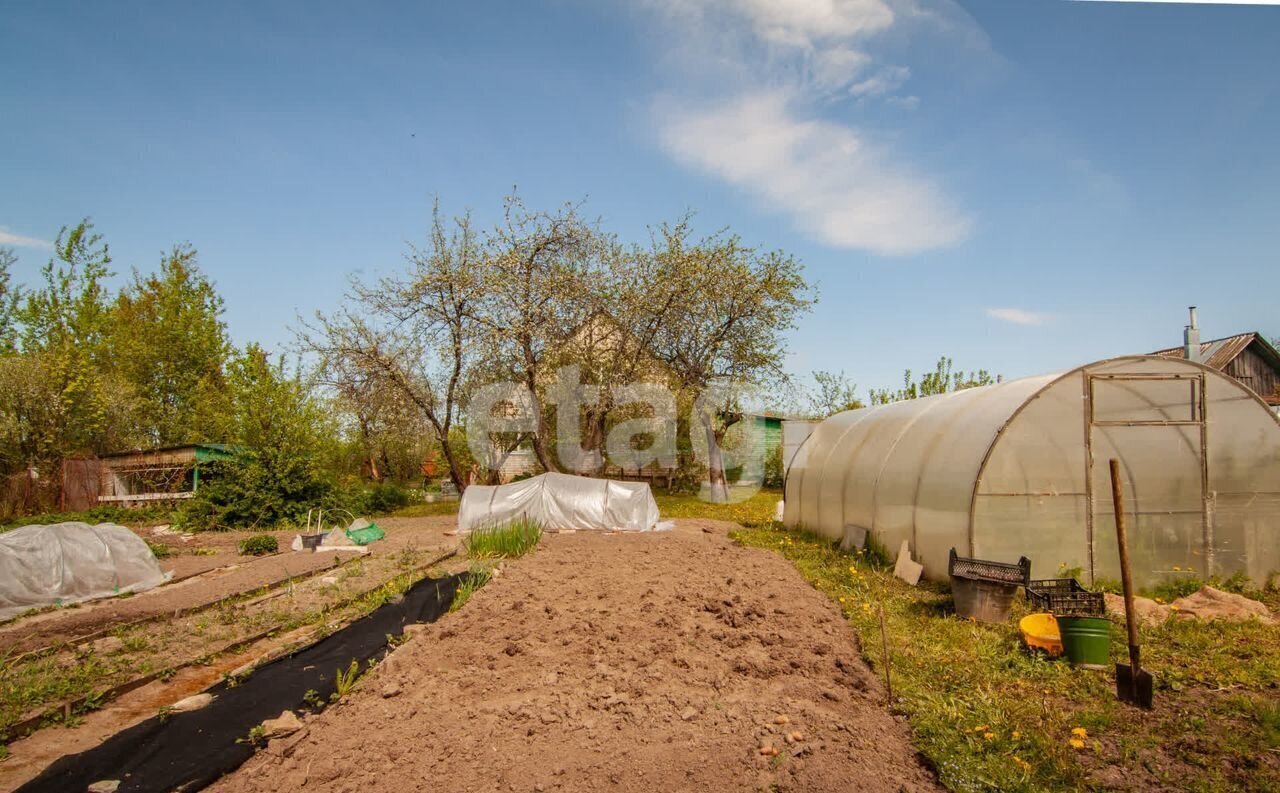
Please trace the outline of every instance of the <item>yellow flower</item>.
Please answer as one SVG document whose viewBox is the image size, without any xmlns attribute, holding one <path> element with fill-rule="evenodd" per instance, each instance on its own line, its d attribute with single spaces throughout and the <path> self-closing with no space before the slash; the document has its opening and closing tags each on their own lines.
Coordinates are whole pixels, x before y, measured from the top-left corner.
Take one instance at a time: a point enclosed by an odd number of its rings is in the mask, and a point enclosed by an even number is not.
<svg viewBox="0 0 1280 793">
<path fill-rule="evenodd" d="M 1019 739 L 1021 737 L 1019 731 L 1014 731 L 1011 733 L 1011 737 L 1015 740 Z"/>
<path fill-rule="evenodd" d="M 1074 738 L 1069 742 L 1072 747 L 1076 749 L 1082 749 L 1085 747 L 1085 743 L 1082 739 Z"/>
<path fill-rule="evenodd" d="M 1154 599 L 1157 604 L 1163 604 L 1164 600 L 1159 597 L 1154 598 Z"/>
<path fill-rule="evenodd" d="M 983 736 L 985 740 L 990 741 L 994 740 L 996 736 L 993 733 L 988 732 Z"/>
<path fill-rule="evenodd" d="M 1181 571 L 1182 567 L 1176 565 L 1172 567 L 1173 572 L 1174 571 Z"/>
<path fill-rule="evenodd" d="M 1071 730 L 1072 735 L 1078 738 L 1082 738 L 1087 737 L 1088 733 L 1086 728 L 1080 727 L 1076 727 Z"/>
<path fill-rule="evenodd" d="M 974 728 L 973 732 L 985 732 L 990 728 L 985 724 Z"/>
<path fill-rule="evenodd" d="M 1017 756 L 1013 756 L 1013 760 L 1024 770 L 1029 770 L 1031 766 L 1028 762 Z"/>
<path fill-rule="evenodd" d="M 840 603 L 844 603 L 846 602 L 846 598 L 842 597 L 840 597 L 839 600 Z"/>
<path fill-rule="evenodd" d="M 1170 609 L 1174 611 L 1178 611 L 1179 607 L 1175 604 L 1170 604 Z"/>
</svg>

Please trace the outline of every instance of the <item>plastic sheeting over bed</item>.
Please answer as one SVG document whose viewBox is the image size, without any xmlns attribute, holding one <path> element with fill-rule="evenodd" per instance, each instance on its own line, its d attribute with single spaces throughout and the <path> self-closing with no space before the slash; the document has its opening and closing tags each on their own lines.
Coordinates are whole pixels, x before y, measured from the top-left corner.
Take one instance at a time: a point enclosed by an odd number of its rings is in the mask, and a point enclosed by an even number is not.
<svg viewBox="0 0 1280 793">
<path fill-rule="evenodd" d="M 78 521 L 58 524 L 26 526 L 0 535 L 0 620 L 7 619 L 30 609 L 54 605 L 64 605 L 151 588 L 168 579 L 147 544 L 127 528 L 107 523 L 92 526 Z"/>
<path fill-rule="evenodd" d="M 500 524 L 513 519 L 523 517 L 537 521 L 549 529 L 583 529 L 651 531 L 660 529 L 658 507 L 648 484 L 582 477 L 556 473 L 545 473 L 526 480 L 497 486 L 472 485 L 466 488 L 460 505 L 458 521 L 459 529 L 464 531 Z"/>
</svg>

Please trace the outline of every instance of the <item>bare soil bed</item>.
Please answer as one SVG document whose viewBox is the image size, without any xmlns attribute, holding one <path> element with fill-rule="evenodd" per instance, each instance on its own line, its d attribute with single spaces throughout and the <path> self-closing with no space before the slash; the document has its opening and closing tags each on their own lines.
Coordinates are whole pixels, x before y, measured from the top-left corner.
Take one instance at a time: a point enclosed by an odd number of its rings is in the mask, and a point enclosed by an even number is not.
<svg viewBox="0 0 1280 793">
<path fill-rule="evenodd" d="M 0 642 L 20 636 L 34 646 L 38 637 L 55 646 L 50 651 L 24 657 L 8 645 L 0 644 L 0 732 L 37 730 L 32 736 L 9 744 L 0 772 L 0 790 L 11 789 L 66 752 L 87 744 L 78 737 L 84 732 L 90 745 L 219 679 L 225 673 L 279 645 L 281 634 L 300 628 L 304 634 L 323 624 L 353 618 L 369 607 L 363 596 L 402 576 L 421 574 L 424 566 L 456 546 L 452 517 L 386 519 L 387 538 L 370 546 L 370 553 L 334 570 L 334 553 L 287 553 L 255 560 L 226 556 L 236 569 L 220 569 L 147 593 L 19 619 Z M 120 708 L 112 719 L 90 707 L 73 706 L 68 718 L 52 720 L 45 715 L 61 703 L 158 675 L 162 676 Z M 76 647 L 62 643 L 97 627 L 110 633 Z M 289 576 L 287 584 L 259 595 L 263 582 Z M 152 614 L 162 618 L 127 627 L 130 621 Z M 244 597 L 211 606 L 223 596 L 249 593 Z M 170 616 L 175 608 L 196 608 L 178 617 Z M 166 670 L 183 669 L 171 681 Z"/>
<path fill-rule="evenodd" d="M 884 690 L 860 658 L 856 635 L 834 607 L 777 554 L 735 546 L 726 535 L 732 524 L 684 519 L 674 532 L 644 535 L 581 533 L 548 536 L 535 553 L 512 564 L 457 612 L 441 619 L 397 650 L 343 701 L 307 721 L 303 732 L 271 743 L 240 770 L 211 788 L 222 793 L 250 791 L 561 790 L 870 790 L 937 790 L 938 786 L 911 746 L 906 727 L 886 711 Z"/>
</svg>

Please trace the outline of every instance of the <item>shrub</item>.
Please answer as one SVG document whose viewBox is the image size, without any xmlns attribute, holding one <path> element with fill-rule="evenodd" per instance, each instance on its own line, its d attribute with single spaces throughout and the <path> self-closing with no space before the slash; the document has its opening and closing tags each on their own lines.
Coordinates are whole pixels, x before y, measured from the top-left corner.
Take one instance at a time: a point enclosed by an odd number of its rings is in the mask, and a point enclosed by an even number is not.
<svg viewBox="0 0 1280 793">
<path fill-rule="evenodd" d="M 78 512 L 45 513 L 14 518 L 0 527 L 1 532 L 28 525 L 44 525 L 75 521 L 87 523 L 92 525 L 107 522 L 125 525 L 133 525 L 162 522 L 171 518 L 172 508 L 162 505 L 150 505 L 136 508 L 109 506 L 98 506 Z"/>
<path fill-rule="evenodd" d="M 335 506 L 345 508 L 358 515 L 374 515 L 385 514 L 407 506 L 413 501 L 411 491 L 403 486 L 392 483 L 375 483 L 362 488 L 354 488 L 342 492 L 335 497 Z"/>
<path fill-rule="evenodd" d="M 278 552 L 278 542 L 277 537 L 271 534 L 259 533 L 239 542 L 239 550 L 242 555 L 262 556 Z"/>
<path fill-rule="evenodd" d="M 309 508 L 329 504 L 333 497 L 333 485 L 318 476 L 310 466 L 267 465 L 252 453 L 246 453 L 237 460 L 210 464 L 202 470 L 202 485 L 193 498 L 186 501 L 176 512 L 174 524 L 187 531 L 221 530 L 279 525 L 302 525 Z"/>
</svg>

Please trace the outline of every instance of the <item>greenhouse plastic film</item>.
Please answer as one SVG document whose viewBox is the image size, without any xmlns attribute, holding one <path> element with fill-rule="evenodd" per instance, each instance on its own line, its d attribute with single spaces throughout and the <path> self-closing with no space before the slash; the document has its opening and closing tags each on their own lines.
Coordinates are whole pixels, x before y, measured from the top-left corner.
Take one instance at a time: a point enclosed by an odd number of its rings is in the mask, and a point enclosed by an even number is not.
<svg viewBox="0 0 1280 793">
<path fill-rule="evenodd" d="M 623 482 L 553 473 L 546 473 L 523 481 L 496 486 L 470 485 L 464 493 L 459 509 L 458 526 L 463 531 L 499 524 L 522 517 L 537 521 L 547 528 L 652 531 L 659 528 L 657 504 L 647 483 Z"/>
<path fill-rule="evenodd" d="M 57 524 L 26 526 L 0 535 L 0 619 L 7 619 L 30 609 L 54 605 L 64 605 L 151 588 L 165 581 L 168 575 L 161 570 L 155 556 L 145 542 L 127 528 L 107 523 L 92 526 L 78 521 Z"/>
</svg>

